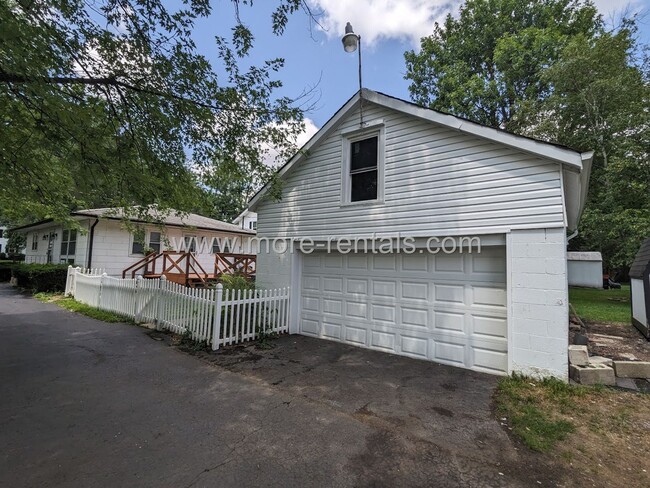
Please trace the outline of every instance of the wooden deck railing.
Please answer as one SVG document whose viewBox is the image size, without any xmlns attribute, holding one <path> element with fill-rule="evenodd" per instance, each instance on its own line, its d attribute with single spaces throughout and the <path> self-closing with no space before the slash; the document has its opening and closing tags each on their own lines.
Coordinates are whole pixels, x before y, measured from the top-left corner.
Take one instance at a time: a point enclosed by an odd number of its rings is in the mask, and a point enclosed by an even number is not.
<svg viewBox="0 0 650 488">
<path fill-rule="evenodd" d="M 131 278 L 135 278 L 137 271 L 144 270 L 143 275 L 146 277 L 158 277 L 164 275 L 167 279 L 187 286 L 190 281 L 198 281 L 203 285 L 205 285 L 210 276 L 196 259 L 193 253 L 189 252 L 164 251 L 157 253 L 152 253 L 125 269 L 122 274 L 122 279 L 130 272 Z M 159 269 L 158 263 L 162 263 Z"/>
<path fill-rule="evenodd" d="M 217 278 L 225 274 L 238 274 L 250 279 L 255 278 L 256 268 L 256 256 L 249 254 L 223 253 L 217 253 L 215 256 L 215 275 Z"/>
</svg>

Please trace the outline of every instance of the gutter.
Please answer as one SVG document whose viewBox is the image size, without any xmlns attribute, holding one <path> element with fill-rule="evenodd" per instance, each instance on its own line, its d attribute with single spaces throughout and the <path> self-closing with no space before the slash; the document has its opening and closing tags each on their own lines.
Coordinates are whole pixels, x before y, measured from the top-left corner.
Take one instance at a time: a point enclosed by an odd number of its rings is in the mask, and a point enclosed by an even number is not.
<svg viewBox="0 0 650 488">
<path fill-rule="evenodd" d="M 95 221 L 90 228 L 89 237 L 89 246 L 87 264 L 86 268 L 90 269 L 92 264 L 93 242 L 94 244 L 94 232 L 95 228 L 99 221 L 98 217 L 97 219 L 96 217 Z"/>
</svg>

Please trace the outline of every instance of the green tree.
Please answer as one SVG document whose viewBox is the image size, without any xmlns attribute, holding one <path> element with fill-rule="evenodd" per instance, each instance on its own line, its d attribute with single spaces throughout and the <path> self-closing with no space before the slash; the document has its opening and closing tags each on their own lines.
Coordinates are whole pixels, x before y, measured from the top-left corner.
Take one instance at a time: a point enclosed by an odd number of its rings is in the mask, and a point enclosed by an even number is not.
<svg viewBox="0 0 650 488">
<path fill-rule="evenodd" d="M 531 105 L 529 119 L 531 135 L 559 142 L 581 150 L 596 150 L 592 172 L 588 204 L 581 223 L 579 237 L 570 243 L 575 250 L 599 250 L 603 252 L 606 266 L 610 269 L 629 267 L 642 240 L 650 234 L 650 163 L 648 156 L 650 149 L 650 85 L 647 74 L 640 66 L 642 48 L 635 39 L 636 23 L 628 19 L 616 32 L 605 32 L 592 39 L 577 35 L 563 50 L 558 61 L 543 73 L 543 78 L 553 89 L 548 97 Z"/>
<path fill-rule="evenodd" d="M 193 209 L 205 198 L 203 174 L 213 175 L 214 160 L 229 165 L 256 182 L 267 180 L 271 171 L 263 164 L 264 148 L 272 145 L 280 151 L 293 152 L 291 137 L 302 129 L 302 114 L 298 101 L 275 95 L 281 83 L 276 77 L 284 62 L 280 57 L 252 67 L 248 57 L 255 39 L 240 17 L 239 6 L 251 6 L 251 0 L 232 0 L 235 10 L 230 38 L 216 37 L 220 64 L 215 68 L 197 51 L 191 35 L 196 22 L 212 13 L 209 0 L 192 0 L 173 7 L 161 0 L 0 0 L 0 193 L 0 208 L 10 220 L 53 218 L 64 221 L 71 209 L 92 206 L 121 206 L 157 204 L 162 208 Z M 273 32 L 281 35 L 292 12 L 309 9 L 302 0 L 278 0 L 271 19 Z M 219 177 L 228 180 L 231 174 L 220 171 Z"/>
<path fill-rule="evenodd" d="M 449 14 L 442 25 L 435 23 L 433 35 L 422 38 L 420 52 L 410 51 L 405 53 L 407 72 L 405 78 L 411 81 L 409 88 L 412 99 L 422 105 L 469 119 L 489 126 L 518 131 L 520 126 L 517 116 L 518 110 L 525 101 L 538 99 L 549 93 L 549 85 L 541 76 L 544 69 L 556 61 L 563 47 L 575 35 L 591 36 L 601 28 L 601 21 L 596 9 L 589 1 L 569 0 L 466 0 L 457 19 Z"/>
</svg>

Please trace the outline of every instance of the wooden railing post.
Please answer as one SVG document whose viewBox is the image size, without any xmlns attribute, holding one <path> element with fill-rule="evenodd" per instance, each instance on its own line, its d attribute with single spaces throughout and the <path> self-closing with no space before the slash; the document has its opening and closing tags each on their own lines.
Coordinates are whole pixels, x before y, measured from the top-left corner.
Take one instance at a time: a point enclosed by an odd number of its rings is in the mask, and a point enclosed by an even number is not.
<svg viewBox="0 0 650 488">
<path fill-rule="evenodd" d="M 216 287 L 216 291 L 215 296 L 216 296 L 213 317 L 212 344 L 212 349 L 216 350 L 219 348 L 221 336 L 220 332 L 221 330 L 221 318 L 223 295 L 223 285 L 219 282 Z"/>
</svg>

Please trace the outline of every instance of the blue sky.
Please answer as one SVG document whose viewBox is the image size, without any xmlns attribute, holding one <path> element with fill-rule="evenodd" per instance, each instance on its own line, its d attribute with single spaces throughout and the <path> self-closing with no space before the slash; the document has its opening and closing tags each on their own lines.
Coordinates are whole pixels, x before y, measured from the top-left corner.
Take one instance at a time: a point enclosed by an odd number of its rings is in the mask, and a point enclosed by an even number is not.
<svg viewBox="0 0 650 488">
<path fill-rule="evenodd" d="M 357 53 L 349 54 L 343 51 L 340 39 L 344 31 L 345 22 L 349 21 L 362 39 L 363 79 L 365 87 L 408 100 L 408 82 L 404 79 L 405 67 L 403 52 L 417 47 L 419 38 L 431 32 L 434 21 L 442 19 L 448 12 L 455 13 L 461 2 L 454 0 L 308 0 L 313 9 L 322 13 L 320 20 L 325 30 L 310 25 L 305 15 L 298 13 L 291 18 L 285 34 L 279 38 L 272 34 L 270 13 L 275 2 L 270 0 L 256 0 L 253 8 L 241 6 L 240 17 L 252 30 L 256 38 L 251 60 L 254 64 L 273 57 L 283 57 L 286 61 L 285 67 L 277 76 L 285 83 L 281 94 L 294 97 L 311 87 L 316 87 L 315 106 L 307 114 L 307 132 L 299 142 L 303 143 L 334 114 L 337 109 L 358 90 L 357 67 Z M 214 35 L 228 36 L 234 21 L 234 10 L 230 0 L 219 0 L 214 3 L 214 13 L 210 18 L 201 20 L 196 27 L 194 38 L 200 51 L 214 62 L 215 67 L 219 66 L 214 41 Z M 617 16 L 625 9 L 640 12 L 643 18 L 641 37 L 644 42 L 650 43 L 650 0 L 595 0 L 596 4 L 607 20 Z"/>
</svg>

